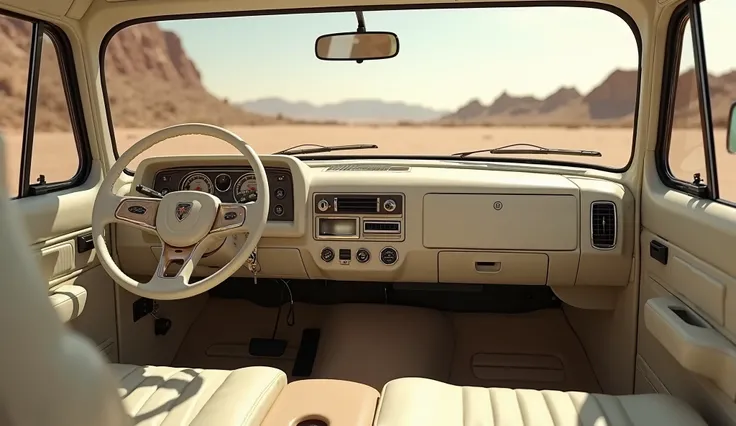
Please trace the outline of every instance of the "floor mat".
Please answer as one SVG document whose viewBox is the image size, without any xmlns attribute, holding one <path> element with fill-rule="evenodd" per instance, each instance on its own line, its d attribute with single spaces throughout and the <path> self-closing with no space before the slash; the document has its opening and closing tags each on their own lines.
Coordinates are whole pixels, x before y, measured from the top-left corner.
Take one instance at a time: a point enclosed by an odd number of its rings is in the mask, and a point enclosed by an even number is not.
<svg viewBox="0 0 736 426">
<path fill-rule="evenodd" d="M 428 309 L 399 306 L 361 304 L 321 305 L 295 304 L 294 326 L 287 325 L 287 315 L 281 315 L 276 337 L 287 342 L 286 352 L 280 357 L 253 357 L 248 350 L 250 338 L 271 338 L 277 313 L 277 308 L 264 308 L 244 300 L 211 298 L 201 315 L 191 328 L 175 358 L 174 366 L 226 369 L 258 365 L 273 366 L 286 372 L 290 380 L 306 377 L 343 379 L 358 381 L 380 389 L 385 382 L 395 377 L 422 376 L 459 385 L 474 386 L 569 390 L 600 392 L 599 386 L 581 346 L 560 309 L 548 309 L 522 314 L 445 313 Z"/>
<path fill-rule="evenodd" d="M 447 314 L 439 311 L 423 308 L 370 304 L 342 304 L 333 306 L 327 314 L 322 327 L 322 337 L 313 374 L 315 378 L 350 380 L 366 384 L 380 391 L 388 381 L 402 377 L 423 377 L 447 382 L 453 349 L 453 334 Z"/>
<path fill-rule="evenodd" d="M 252 356 L 249 352 L 250 338 L 271 338 L 278 311 L 278 308 L 265 308 L 243 300 L 211 298 L 200 316 L 191 327 L 174 360 L 173 366 L 221 369 L 233 369 L 260 365 L 278 368 L 290 375 L 298 355 L 304 329 L 320 329 L 325 307 L 312 305 L 294 304 L 294 326 L 288 326 L 286 313 L 288 305 L 284 306 L 275 338 L 286 340 L 287 346 L 284 355 L 280 357 L 266 357 Z"/>
<path fill-rule="evenodd" d="M 455 347 L 450 377 L 450 383 L 473 386 L 565 390 L 578 390 L 590 392 L 601 392 L 584 350 L 560 309 L 546 309 L 529 313 L 509 315 L 497 314 L 452 314 L 455 337 Z"/>
</svg>

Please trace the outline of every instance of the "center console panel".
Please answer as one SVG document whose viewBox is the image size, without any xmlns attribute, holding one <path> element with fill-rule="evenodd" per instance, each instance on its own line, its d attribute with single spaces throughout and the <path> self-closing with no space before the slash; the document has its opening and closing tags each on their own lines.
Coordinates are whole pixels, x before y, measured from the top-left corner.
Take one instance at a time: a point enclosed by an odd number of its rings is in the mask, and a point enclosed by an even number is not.
<svg viewBox="0 0 736 426">
<path fill-rule="evenodd" d="M 313 222 L 314 240 L 323 242 L 319 255 L 322 266 L 379 265 L 387 267 L 395 265 L 399 259 L 400 253 L 391 243 L 404 241 L 404 218 L 405 202 L 404 195 L 400 193 L 361 193 L 357 194 L 331 193 L 318 193 L 314 195 Z"/>
<path fill-rule="evenodd" d="M 374 388 L 360 383 L 347 381 L 326 379 L 308 379 L 290 383 L 283 390 L 268 413 L 261 426 L 331 426 L 341 425 L 368 426 L 372 425 L 378 401 L 380 395 Z"/>
</svg>

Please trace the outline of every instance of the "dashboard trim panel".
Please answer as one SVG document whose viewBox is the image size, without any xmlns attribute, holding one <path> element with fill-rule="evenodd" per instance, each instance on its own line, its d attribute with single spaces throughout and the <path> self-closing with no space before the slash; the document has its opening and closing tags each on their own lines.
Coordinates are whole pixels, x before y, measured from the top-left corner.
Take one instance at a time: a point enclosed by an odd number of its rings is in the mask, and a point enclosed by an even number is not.
<svg viewBox="0 0 736 426">
<path fill-rule="evenodd" d="M 456 167 L 436 162 L 404 160 L 386 160 L 394 166 L 411 166 L 408 172 L 399 174 L 386 172 L 357 173 L 341 172 L 323 173 L 326 165 L 283 155 L 261 155 L 266 170 L 287 171 L 292 185 L 293 221 L 269 221 L 258 246 L 261 277 L 300 279 L 410 283 L 464 282 L 473 281 L 485 284 L 540 284 L 582 292 L 626 287 L 631 270 L 636 227 L 634 193 L 614 177 L 583 177 L 532 170 Z M 216 180 L 216 170 L 245 174 L 251 168 L 241 156 L 231 156 L 173 156 L 144 159 L 134 177 L 121 176 L 120 194 L 140 195 L 135 190 L 135 184 L 150 185 L 165 170 L 191 171 L 203 170 Z M 150 249 L 161 243 L 149 233 L 128 226 L 118 226 L 116 242 L 121 266 L 129 274 L 151 274 L 157 261 Z M 360 238 L 339 239 L 329 242 L 317 237 L 317 218 L 333 216 L 357 218 L 361 226 L 367 221 L 399 221 L 401 234 L 372 234 L 359 227 Z M 616 248 L 606 251 L 595 250 L 590 243 L 590 204 L 594 201 L 611 201 L 617 208 Z M 196 272 L 198 276 L 210 274 L 229 260 L 242 242 L 242 235 L 228 236 L 220 249 L 205 259 Z M 331 204 L 335 194 L 358 196 L 343 205 L 363 213 L 348 214 L 317 209 L 317 195 L 327 194 Z M 388 195 L 400 197 L 393 215 L 370 208 L 366 195 Z M 397 251 L 391 266 L 381 262 L 381 250 L 389 246 Z M 327 245 L 333 250 L 334 260 L 328 263 L 319 256 Z M 433 203 L 427 204 L 425 197 L 431 194 L 451 194 Z M 252 276 L 245 267 L 234 274 L 238 278 Z M 434 246 L 425 246 L 425 233 L 436 240 Z M 370 226 L 387 233 L 397 226 Z M 368 257 L 357 254 L 360 249 L 369 251 Z M 573 199 L 559 206 L 560 198 Z M 463 230 L 458 223 L 472 223 Z M 271 208 L 277 203 L 272 196 Z"/>
</svg>

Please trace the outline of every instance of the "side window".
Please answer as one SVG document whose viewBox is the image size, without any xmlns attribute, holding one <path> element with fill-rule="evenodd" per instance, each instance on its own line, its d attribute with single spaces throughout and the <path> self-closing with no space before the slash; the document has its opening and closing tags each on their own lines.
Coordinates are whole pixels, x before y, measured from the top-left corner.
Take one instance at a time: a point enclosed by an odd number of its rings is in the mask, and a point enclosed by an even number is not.
<svg viewBox="0 0 736 426">
<path fill-rule="evenodd" d="M 696 73 L 694 67 L 692 32 L 689 19 L 681 32 L 682 42 L 681 53 L 675 87 L 675 91 L 668 157 L 669 170 L 673 178 L 686 183 L 697 184 L 698 179 L 703 186 L 707 184 L 706 158 L 701 124 Z"/>
<path fill-rule="evenodd" d="M 675 186 L 699 196 L 736 204 L 736 174 L 730 172 L 736 168 L 736 135 L 732 135 L 733 149 L 729 150 L 727 141 L 729 125 L 736 132 L 736 114 L 732 114 L 736 100 L 736 57 L 728 41 L 736 38 L 736 29 L 730 21 L 736 14 L 736 4 L 731 0 L 711 0 L 695 3 L 690 0 L 684 5 L 679 18 L 674 18 L 680 24 L 670 33 L 670 37 L 681 37 L 678 72 L 673 98 L 670 102 L 671 117 L 666 156 L 667 168 Z M 708 93 L 700 94 L 698 86 L 704 82 Z M 692 24 L 698 30 L 693 32 Z M 687 20 L 683 26 L 682 19 Z"/>
<path fill-rule="evenodd" d="M 727 139 L 730 112 L 736 100 L 736 53 L 733 48 L 733 42 L 736 38 L 736 26 L 732 23 L 736 15 L 736 3 L 732 0 L 704 0 L 700 5 L 704 50 L 709 77 L 710 110 L 712 115 L 714 152 L 716 163 L 718 186 L 717 198 L 730 203 L 736 203 L 736 153 L 729 153 Z M 730 135 L 733 140 L 735 135 Z"/>
<path fill-rule="evenodd" d="M 3 168 L 7 176 L 8 190 L 10 197 L 26 197 L 68 188 L 79 184 L 86 176 L 85 167 L 89 165 L 87 148 L 81 149 L 79 132 L 83 128 L 75 120 L 82 116 L 73 114 L 72 101 L 69 90 L 72 79 L 68 78 L 62 57 L 66 51 L 59 34 L 45 24 L 6 15 L 0 15 L 0 35 L 3 44 L 9 46 L 10 54 L 4 54 L 0 71 L 0 96 L 3 106 L 0 112 L 0 129 L 5 145 L 6 163 Z"/>
<path fill-rule="evenodd" d="M 24 122 L 28 83 L 28 73 L 31 55 L 32 23 L 11 17 L 0 16 L 0 35 L 3 39 L 2 44 L 9 47 L 0 57 L 0 102 L 2 106 L 0 110 L 0 136 L 2 140 L 6 164 L 0 165 L 6 175 L 5 180 L 8 186 L 6 189 L 11 198 L 19 195 L 19 180 L 21 173 L 21 166 Z"/>
</svg>

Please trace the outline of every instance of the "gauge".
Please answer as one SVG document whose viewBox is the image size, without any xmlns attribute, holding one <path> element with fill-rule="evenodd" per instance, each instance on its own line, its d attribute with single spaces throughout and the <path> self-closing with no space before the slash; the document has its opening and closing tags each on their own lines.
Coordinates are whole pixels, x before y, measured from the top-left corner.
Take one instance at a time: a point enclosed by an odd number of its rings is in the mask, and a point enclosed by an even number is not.
<svg viewBox="0 0 736 426">
<path fill-rule="evenodd" d="M 225 192 L 229 190 L 231 186 L 232 181 L 231 180 L 231 175 L 223 173 L 218 175 L 215 180 L 215 188 L 220 192 Z"/>
<path fill-rule="evenodd" d="M 254 174 L 250 173 L 246 173 L 239 178 L 235 183 L 233 190 L 233 195 L 236 202 L 243 203 L 254 201 L 257 199 L 257 182 Z"/>
<path fill-rule="evenodd" d="M 186 190 L 199 191 L 206 192 L 212 194 L 213 192 L 213 185 L 211 179 L 202 173 L 195 172 L 187 175 L 182 181 L 180 186 L 180 190 Z"/>
</svg>

